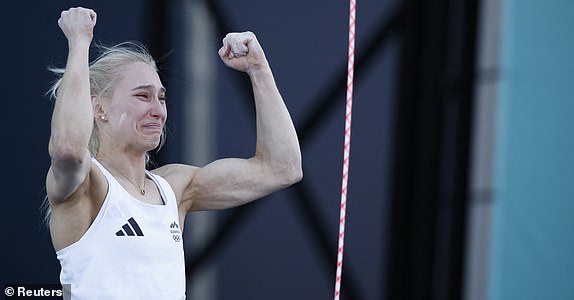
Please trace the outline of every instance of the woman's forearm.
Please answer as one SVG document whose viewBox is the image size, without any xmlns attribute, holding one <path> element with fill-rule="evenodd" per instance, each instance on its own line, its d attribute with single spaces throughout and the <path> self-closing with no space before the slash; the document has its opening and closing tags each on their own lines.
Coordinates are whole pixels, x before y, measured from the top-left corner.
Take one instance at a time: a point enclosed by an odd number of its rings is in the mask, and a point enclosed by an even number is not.
<svg viewBox="0 0 574 300">
<path fill-rule="evenodd" d="M 66 68 L 58 92 L 52 117 L 49 150 L 52 158 L 66 158 L 83 157 L 88 146 L 93 126 L 93 111 L 90 96 L 89 67 L 88 65 L 89 43 L 78 43 L 80 44 L 70 46 Z"/>
<path fill-rule="evenodd" d="M 301 156 L 299 143 L 296 131 L 289 113 L 277 87 L 272 73 L 269 67 L 265 67 L 257 71 L 251 72 L 250 76 L 253 88 L 256 108 L 257 136 L 256 156 L 259 156 L 263 162 L 273 169 L 276 174 L 285 177 L 285 181 L 298 181 L 302 175 L 301 168 Z"/>
</svg>

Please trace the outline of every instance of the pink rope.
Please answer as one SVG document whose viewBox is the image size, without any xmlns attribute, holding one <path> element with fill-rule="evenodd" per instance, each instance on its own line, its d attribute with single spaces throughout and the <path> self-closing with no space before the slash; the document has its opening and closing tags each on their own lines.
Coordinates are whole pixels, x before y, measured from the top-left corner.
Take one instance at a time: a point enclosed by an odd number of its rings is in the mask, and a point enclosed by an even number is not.
<svg viewBox="0 0 574 300">
<path fill-rule="evenodd" d="M 354 72 L 355 38 L 355 32 L 356 0 L 350 0 L 349 29 L 348 67 L 346 101 L 345 129 L 344 150 L 343 170 L 342 181 L 339 230 L 338 243 L 338 248 L 336 274 L 335 291 L 334 299 L 337 300 L 340 298 L 340 292 L 342 275 L 344 240 L 345 231 L 346 209 L 347 197 L 348 175 L 350 155 L 351 129 L 352 107 L 353 86 Z"/>
</svg>

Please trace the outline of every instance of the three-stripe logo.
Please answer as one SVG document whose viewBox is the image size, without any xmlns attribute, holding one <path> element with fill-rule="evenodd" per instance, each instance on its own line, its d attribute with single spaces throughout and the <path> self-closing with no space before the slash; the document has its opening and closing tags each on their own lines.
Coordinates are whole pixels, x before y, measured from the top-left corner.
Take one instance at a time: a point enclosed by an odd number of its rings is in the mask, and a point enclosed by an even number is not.
<svg viewBox="0 0 574 300">
<path fill-rule="evenodd" d="M 141 229 L 133 217 L 127 220 L 129 221 L 121 227 L 123 229 L 116 232 L 116 236 L 144 236 L 144 235 Z"/>
</svg>

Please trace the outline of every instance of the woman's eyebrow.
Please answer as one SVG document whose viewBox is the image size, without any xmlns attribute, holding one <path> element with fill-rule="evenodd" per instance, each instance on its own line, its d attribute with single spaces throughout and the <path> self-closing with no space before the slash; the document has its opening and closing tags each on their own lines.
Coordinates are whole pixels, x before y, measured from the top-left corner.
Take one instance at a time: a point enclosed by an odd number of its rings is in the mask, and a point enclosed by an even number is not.
<svg viewBox="0 0 574 300">
<path fill-rule="evenodd" d="M 131 90 L 132 91 L 143 89 L 151 89 L 155 88 L 155 86 L 150 84 L 148 85 L 141 85 L 136 87 Z M 166 88 L 162 86 L 161 88 L 160 86 L 160 92 L 166 93 Z"/>
</svg>

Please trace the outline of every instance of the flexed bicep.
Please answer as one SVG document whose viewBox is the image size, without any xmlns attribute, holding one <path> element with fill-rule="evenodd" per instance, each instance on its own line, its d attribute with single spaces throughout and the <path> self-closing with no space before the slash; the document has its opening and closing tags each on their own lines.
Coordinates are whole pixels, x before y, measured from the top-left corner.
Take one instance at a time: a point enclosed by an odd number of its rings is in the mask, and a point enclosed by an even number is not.
<svg viewBox="0 0 574 300">
<path fill-rule="evenodd" d="M 187 189 L 185 194 L 189 199 L 191 203 L 189 210 L 193 211 L 200 210 L 207 210 L 224 209 L 239 206 L 264 197 L 282 188 L 286 187 L 289 183 L 285 182 L 281 182 L 281 177 L 277 176 L 266 164 L 261 161 L 256 157 L 247 159 L 235 158 L 228 158 L 217 160 L 198 170 Z"/>
</svg>

